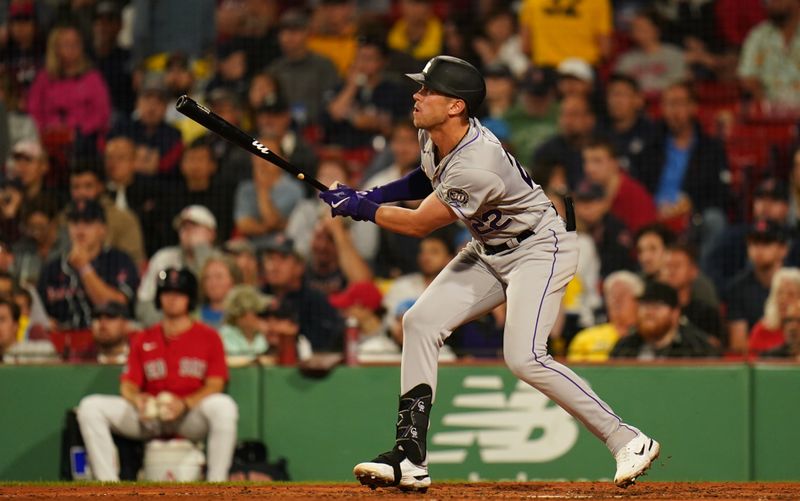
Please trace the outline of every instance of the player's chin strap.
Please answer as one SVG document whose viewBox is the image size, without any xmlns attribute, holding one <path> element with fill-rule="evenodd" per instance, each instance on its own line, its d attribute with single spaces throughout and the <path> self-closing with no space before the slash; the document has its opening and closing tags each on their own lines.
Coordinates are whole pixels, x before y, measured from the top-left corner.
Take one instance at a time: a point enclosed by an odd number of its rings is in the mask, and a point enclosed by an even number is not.
<svg viewBox="0 0 800 501">
<path fill-rule="evenodd" d="M 563 200 L 565 209 L 566 225 L 566 230 L 571 232 L 576 230 L 576 222 L 574 209 L 574 205 L 572 197 L 568 195 L 564 195 Z"/>
</svg>

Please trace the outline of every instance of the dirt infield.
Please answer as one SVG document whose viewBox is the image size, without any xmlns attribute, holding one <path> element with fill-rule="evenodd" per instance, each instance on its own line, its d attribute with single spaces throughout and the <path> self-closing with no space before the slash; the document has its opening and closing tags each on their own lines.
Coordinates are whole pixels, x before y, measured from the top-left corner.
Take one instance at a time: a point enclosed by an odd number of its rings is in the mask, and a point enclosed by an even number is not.
<svg viewBox="0 0 800 501">
<path fill-rule="evenodd" d="M 205 501 L 210 500 L 252 500 L 268 498 L 284 500 L 315 499 L 366 499 L 397 500 L 423 499 L 427 501 L 451 500 L 506 499 L 554 499 L 615 500 L 624 499 L 641 500 L 795 500 L 800 499 L 800 483 L 721 483 L 643 482 L 626 490 L 619 489 L 608 483 L 586 482 L 551 482 L 449 483 L 436 483 L 425 495 L 401 493 L 395 490 L 380 489 L 372 491 L 365 487 L 353 484 L 314 484 L 292 483 L 256 484 L 250 483 L 217 485 L 197 484 L 122 485 L 76 484 L 48 485 L 25 484 L 0 486 L 0 499 L 66 499 L 89 498 L 144 500 L 148 499 Z"/>
</svg>

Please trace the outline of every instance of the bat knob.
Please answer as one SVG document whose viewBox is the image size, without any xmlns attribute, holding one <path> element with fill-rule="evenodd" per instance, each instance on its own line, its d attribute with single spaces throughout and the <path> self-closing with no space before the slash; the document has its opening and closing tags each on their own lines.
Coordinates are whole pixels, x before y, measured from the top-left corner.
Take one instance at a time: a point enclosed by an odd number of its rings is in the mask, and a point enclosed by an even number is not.
<svg viewBox="0 0 800 501">
<path fill-rule="evenodd" d="M 302 173 L 298 173 L 297 176 L 296 176 L 298 180 L 303 180 L 305 177 L 306 176 Z"/>
</svg>

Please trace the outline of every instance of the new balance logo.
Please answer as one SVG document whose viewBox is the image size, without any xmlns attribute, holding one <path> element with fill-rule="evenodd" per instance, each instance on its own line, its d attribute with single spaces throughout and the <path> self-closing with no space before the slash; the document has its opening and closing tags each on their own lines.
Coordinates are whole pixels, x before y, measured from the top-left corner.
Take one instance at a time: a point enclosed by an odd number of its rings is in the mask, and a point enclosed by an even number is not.
<svg viewBox="0 0 800 501">
<path fill-rule="evenodd" d="M 568 453 L 577 442 L 579 431 L 576 421 L 558 406 L 551 405 L 545 396 L 521 381 L 517 383 L 512 393 L 508 396 L 504 391 L 502 378 L 498 376 L 467 376 L 463 382 L 465 391 L 454 398 L 453 402 L 455 409 L 442 417 L 442 422 L 435 428 L 448 430 L 433 434 L 428 454 L 429 463 L 459 464 L 466 462 L 470 449 L 478 448 L 482 463 L 540 463 L 552 461 Z"/>
</svg>

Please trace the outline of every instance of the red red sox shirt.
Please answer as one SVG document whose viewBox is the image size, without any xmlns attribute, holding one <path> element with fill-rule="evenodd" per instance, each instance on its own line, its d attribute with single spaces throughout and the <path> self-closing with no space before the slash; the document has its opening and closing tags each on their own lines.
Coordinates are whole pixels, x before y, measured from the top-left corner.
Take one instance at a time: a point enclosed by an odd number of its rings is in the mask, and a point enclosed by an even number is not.
<svg viewBox="0 0 800 501">
<path fill-rule="evenodd" d="M 136 385 L 144 392 L 155 395 L 162 391 L 167 391 L 184 398 L 202 388 L 209 377 L 220 377 L 227 381 L 229 376 L 224 356 L 223 344 L 217 332 L 205 325 L 195 322 L 190 328 L 175 338 L 168 339 L 159 323 L 135 336 L 131 343 L 131 348 L 127 364 L 120 379 L 129 381 Z"/>
</svg>

